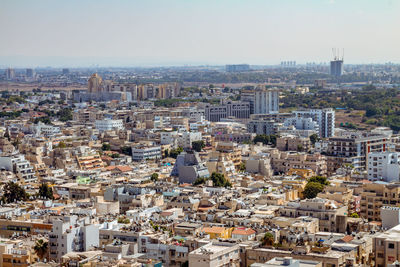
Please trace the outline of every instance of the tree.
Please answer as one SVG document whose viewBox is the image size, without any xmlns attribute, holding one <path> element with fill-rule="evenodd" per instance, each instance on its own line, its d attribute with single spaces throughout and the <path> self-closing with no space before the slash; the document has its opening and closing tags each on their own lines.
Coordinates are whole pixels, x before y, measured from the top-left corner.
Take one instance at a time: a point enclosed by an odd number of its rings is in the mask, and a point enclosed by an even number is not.
<svg viewBox="0 0 400 267">
<path fill-rule="evenodd" d="M 232 186 L 230 182 L 226 179 L 224 175 L 220 173 L 213 172 L 210 179 L 213 181 L 213 185 L 216 187 L 230 187 Z"/>
<path fill-rule="evenodd" d="M 327 181 L 327 177 L 319 176 L 315 176 L 311 177 L 308 181 L 309 182 L 314 182 L 319 183 L 323 185 L 328 185 L 330 184 L 328 180 Z"/>
<path fill-rule="evenodd" d="M 177 149 L 173 149 L 169 152 L 169 156 L 176 159 L 178 155 L 182 152 L 183 152 L 183 148 L 179 147 Z"/>
<path fill-rule="evenodd" d="M 120 157 L 120 154 L 116 153 L 113 153 L 111 156 L 111 158 L 115 159 Z"/>
<path fill-rule="evenodd" d="M 246 170 L 246 164 L 243 162 L 242 161 L 238 167 L 238 170 L 243 172 L 244 171 Z"/>
<path fill-rule="evenodd" d="M 66 148 L 67 147 L 65 143 L 66 142 L 60 141 L 57 147 L 60 148 Z"/>
<path fill-rule="evenodd" d="M 57 115 L 59 118 L 59 120 L 64 122 L 69 121 L 73 119 L 72 110 L 69 108 L 63 108 L 65 109 L 61 109 L 57 114 Z"/>
<path fill-rule="evenodd" d="M 316 182 L 308 182 L 303 192 L 304 197 L 310 199 L 315 198 L 318 194 L 319 193 L 323 191 L 324 187 L 324 185 L 320 183 Z"/>
<path fill-rule="evenodd" d="M 198 140 L 200 141 L 194 141 L 192 142 L 192 146 L 193 150 L 198 151 L 196 152 L 200 152 L 205 146 L 205 144 L 203 140 Z"/>
<path fill-rule="evenodd" d="M 42 259 L 47 255 L 48 249 L 48 242 L 46 242 L 42 239 L 40 239 L 36 241 L 34 248 L 35 253 L 36 253 L 40 260 L 44 260 Z"/>
<path fill-rule="evenodd" d="M 359 214 L 355 212 L 353 212 L 350 216 L 350 217 L 355 218 L 360 218 Z"/>
<path fill-rule="evenodd" d="M 158 173 L 154 173 L 152 174 L 150 179 L 152 179 L 150 180 L 154 182 L 158 181 L 158 177 L 159 177 Z"/>
<path fill-rule="evenodd" d="M 268 232 L 267 231 L 262 239 L 262 243 L 263 245 L 272 246 L 274 243 L 274 235 L 272 233 Z"/>
<path fill-rule="evenodd" d="M 199 177 L 194 181 L 193 185 L 198 185 L 205 184 L 207 180 L 207 179 L 203 177 Z"/>
<path fill-rule="evenodd" d="M 19 185 L 18 184 L 11 181 L 10 180 L 3 188 L 3 198 L 2 200 L 7 203 L 13 203 L 13 202 L 26 200 L 28 197 L 28 196 L 24 188 L 23 188 Z"/>
<path fill-rule="evenodd" d="M 297 150 L 298 152 L 302 152 L 303 151 L 303 147 L 302 144 L 298 144 L 297 146 Z"/>
<path fill-rule="evenodd" d="M 102 145 L 102 151 L 110 151 L 111 149 L 111 148 L 110 144 L 104 143 Z"/>
<path fill-rule="evenodd" d="M 313 134 L 309 137 L 312 144 L 312 145 L 316 145 L 315 144 L 319 139 L 318 135 L 317 134 Z"/>
<path fill-rule="evenodd" d="M 41 197 L 48 199 L 53 199 L 53 191 L 51 187 L 49 187 L 47 183 L 42 183 L 39 187 L 39 191 L 38 195 Z"/>
<path fill-rule="evenodd" d="M 261 142 L 262 143 L 266 145 L 269 144 L 270 140 L 270 136 L 266 135 L 256 135 L 256 136 L 253 140 L 254 144 Z"/>
<path fill-rule="evenodd" d="M 132 156 L 132 148 L 129 146 L 125 146 L 121 148 L 121 153 L 125 154 L 126 155 Z"/>
</svg>

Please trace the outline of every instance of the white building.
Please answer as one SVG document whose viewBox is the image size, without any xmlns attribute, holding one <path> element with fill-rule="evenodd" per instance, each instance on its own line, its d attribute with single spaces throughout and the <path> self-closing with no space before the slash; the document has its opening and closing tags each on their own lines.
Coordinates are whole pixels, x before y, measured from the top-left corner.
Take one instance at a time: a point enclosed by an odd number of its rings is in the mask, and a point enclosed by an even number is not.
<svg viewBox="0 0 400 267">
<path fill-rule="evenodd" d="M 293 111 L 294 114 L 296 118 L 310 118 L 314 121 L 319 125 L 319 133 L 320 137 L 325 138 L 331 137 L 335 135 L 335 111 L 331 108 L 328 108 L 324 109 L 311 109 L 307 110 Z"/>
<path fill-rule="evenodd" d="M 189 266 L 192 267 L 208 267 L 206 266 L 215 267 L 224 266 L 239 267 L 240 265 L 239 245 L 234 243 L 222 242 L 211 242 L 189 253 Z"/>
<path fill-rule="evenodd" d="M 196 141 L 200 141 L 202 140 L 202 136 L 201 132 L 184 132 L 179 136 L 178 141 L 178 146 L 182 147 L 183 148 L 191 148 L 192 146 L 192 142 Z"/>
<path fill-rule="evenodd" d="M 256 114 L 272 114 L 279 113 L 279 90 L 277 89 L 266 89 L 262 90 L 259 90 L 255 91 L 255 95 L 254 112 Z"/>
<path fill-rule="evenodd" d="M 115 120 L 109 119 L 106 119 L 102 120 L 96 120 L 95 123 L 95 127 L 100 131 L 119 130 L 125 129 L 124 128 L 123 122 L 121 119 Z"/>
<path fill-rule="evenodd" d="M 60 133 L 60 127 L 49 125 L 47 125 L 41 122 L 40 122 L 36 125 L 32 125 L 31 128 L 36 137 L 42 137 L 40 136 L 50 137 Z"/>
<path fill-rule="evenodd" d="M 18 178 L 23 180 L 28 183 L 30 182 L 34 182 L 36 180 L 36 176 L 34 171 L 33 168 L 28 160 L 26 160 L 24 155 L 11 155 L 13 156 L 1 157 L 0 158 L 0 169 L 9 170 L 7 171 L 12 171 L 16 174 Z"/>
<path fill-rule="evenodd" d="M 177 139 L 178 133 L 177 131 L 162 131 L 160 137 L 161 141 L 161 145 L 173 145 L 171 146 L 175 147 L 177 143 Z"/>
<path fill-rule="evenodd" d="M 319 124 L 311 118 L 297 117 L 291 117 L 293 118 L 289 118 L 285 119 L 284 124 L 285 127 L 294 126 L 296 130 L 308 130 L 317 131 L 319 134 Z"/>
<path fill-rule="evenodd" d="M 368 169 L 368 180 L 380 180 L 388 182 L 398 182 L 400 179 L 400 152 L 391 152 L 388 151 L 384 152 L 374 152 L 368 154 L 368 163 L 367 161 Z"/>
<path fill-rule="evenodd" d="M 88 217 L 79 218 L 75 215 L 71 216 L 65 216 L 54 221 L 51 233 L 49 234 L 49 238 L 50 260 L 60 261 L 61 257 L 67 253 L 76 252 L 88 251 L 90 248 L 99 246 L 99 226 L 94 224 L 90 224 L 90 218 Z"/>
<path fill-rule="evenodd" d="M 132 148 L 132 159 L 135 161 L 139 161 L 151 159 L 161 159 L 162 156 L 161 151 L 161 147 L 159 146 L 152 146 L 150 147 Z"/>
</svg>

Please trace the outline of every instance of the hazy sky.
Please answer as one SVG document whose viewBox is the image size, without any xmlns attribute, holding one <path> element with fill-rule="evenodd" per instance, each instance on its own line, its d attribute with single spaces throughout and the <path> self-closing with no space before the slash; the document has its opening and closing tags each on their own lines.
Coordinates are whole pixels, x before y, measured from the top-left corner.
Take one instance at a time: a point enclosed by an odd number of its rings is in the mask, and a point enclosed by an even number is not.
<svg viewBox="0 0 400 267">
<path fill-rule="evenodd" d="M 299 63 L 312 62 L 328 62 L 332 57 L 332 47 L 345 48 L 345 63 L 367 63 L 400 62 L 400 0 L 139 0 L 0 0 L 0 65 L 21 66 L 87 66 L 95 64 L 116 66 L 206 64 L 246 63 L 253 64 L 275 64 L 285 60 L 295 60 Z"/>
</svg>

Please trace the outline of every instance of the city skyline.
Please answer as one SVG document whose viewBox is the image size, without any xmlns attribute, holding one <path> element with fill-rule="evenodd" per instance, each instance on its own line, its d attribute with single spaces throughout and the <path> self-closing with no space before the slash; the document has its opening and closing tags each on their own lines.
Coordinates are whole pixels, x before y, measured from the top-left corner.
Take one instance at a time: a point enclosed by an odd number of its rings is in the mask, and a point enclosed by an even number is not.
<svg viewBox="0 0 400 267">
<path fill-rule="evenodd" d="M 0 43 L 0 60 L 2 66 L 23 67 L 33 67 L 52 66 L 56 67 L 119 66 L 131 66 L 218 65 L 244 63 L 255 65 L 278 65 L 281 61 L 294 60 L 301 64 L 308 62 L 328 62 L 333 58 L 332 47 L 345 48 L 345 63 L 354 64 L 382 63 L 389 62 L 400 63 L 400 56 L 396 49 L 400 44 L 400 36 L 394 34 L 400 19 L 396 14 L 400 11 L 400 3 L 396 1 L 357 1 L 326 0 L 322 1 L 241 1 L 190 1 L 174 0 L 166 2 L 154 0 L 146 1 L 50 1 L 46 0 L 34 1 L 4 1 L 0 5 L 0 24 L 8 26 L 0 28 L 0 35 L 6 42 Z"/>
</svg>

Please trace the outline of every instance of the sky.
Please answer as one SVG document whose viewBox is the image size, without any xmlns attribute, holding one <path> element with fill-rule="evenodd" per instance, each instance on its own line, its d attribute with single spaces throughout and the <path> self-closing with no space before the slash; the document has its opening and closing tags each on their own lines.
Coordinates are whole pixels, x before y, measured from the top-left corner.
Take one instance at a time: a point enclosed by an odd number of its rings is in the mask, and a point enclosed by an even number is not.
<svg viewBox="0 0 400 267">
<path fill-rule="evenodd" d="M 246 63 L 257 65 L 267 65 L 278 64 L 282 61 L 295 60 L 298 64 L 309 62 L 327 62 L 333 58 L 332 48 L 344 49 L 344 63 L 360 64 L 369 63 L 400 62 L 400 0 L 67 0 L 0 0 L 0 66 L 26 67 L 49 66 L 59 67 L 116 66 L 218 65 Z"/>
</svg>

